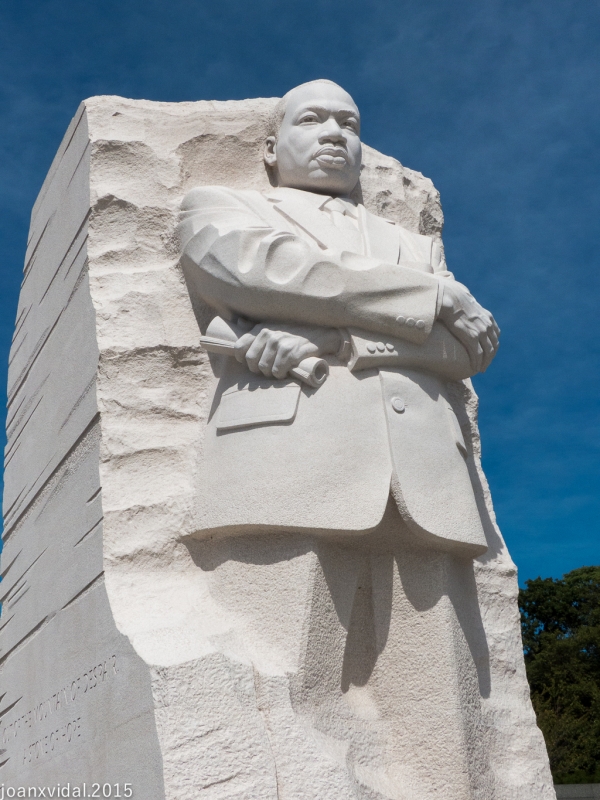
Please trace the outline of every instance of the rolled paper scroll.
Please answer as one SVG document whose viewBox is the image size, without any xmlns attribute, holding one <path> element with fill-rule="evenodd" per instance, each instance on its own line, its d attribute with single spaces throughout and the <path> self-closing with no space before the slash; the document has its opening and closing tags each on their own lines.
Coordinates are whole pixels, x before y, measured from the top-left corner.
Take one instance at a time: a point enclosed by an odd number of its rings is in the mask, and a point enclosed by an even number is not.
<svg viewBox="0 0 600 800">
<path fill-rule="evenodd" d="M 205 335 L 200 337 L 200 342 L 204 349 L 211 353 L 233 357 L 236 342 L 246 332 L 236 325 L 217 316 L 210 322 Z M 329 366 L 326 360 L 318 357 L 309 357 L 304 359 L 295 367 L 289 370 L 289 375 L 294 378 L 313 388 L 317 388 L 323 384 L 329 375 Z"/>
</svg>

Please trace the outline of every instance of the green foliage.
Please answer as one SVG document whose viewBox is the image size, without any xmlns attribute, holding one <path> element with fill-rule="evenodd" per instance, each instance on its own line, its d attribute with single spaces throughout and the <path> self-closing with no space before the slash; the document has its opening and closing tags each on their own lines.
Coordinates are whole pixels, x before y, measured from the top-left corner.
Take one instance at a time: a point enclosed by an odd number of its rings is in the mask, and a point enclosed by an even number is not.
<svg viewBox="0 0 600 800">
<path fill-rule="evenodd" d="M 545 737 L 555 783 L 600 783 L 600 566 L 576 569 L 557 580 L 550 578 L 529 580 L 519 596 L 526 667 L 538 723 Z"/>
</svg>

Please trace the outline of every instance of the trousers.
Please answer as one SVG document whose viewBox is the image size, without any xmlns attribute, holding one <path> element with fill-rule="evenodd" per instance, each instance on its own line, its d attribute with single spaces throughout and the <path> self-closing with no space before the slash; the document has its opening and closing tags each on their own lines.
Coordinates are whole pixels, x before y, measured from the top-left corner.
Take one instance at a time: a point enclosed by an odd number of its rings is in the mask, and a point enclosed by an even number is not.
<svg viewBox="0 0 600 800">
<path fill-rule="evenodd" d="M 486 760 L 486 732 L 482 723 L 481 701 L 489 692 L 487 649 L 477 601 L 472 561 L 424 547 L 406 527 L 391 498 L 379 529 L 366 535 L 330 539 L 301 533 L 261 534 L 211 541 L 188 540 L 187 546 L 206 586 L 207 605 L 197 613 L 210 615 L 207 655 L 193 666 L 195 677 L 180 682 L 195 687 L 189 697 L 180 697 L 178 742 L 186 723 L 199 778 L 194 797 L 317 800 L 356 798 L 363 800 L 483 800 L 493 797 L 493 782 Z M 169 680 L 168 670 L 161 671 L 160 680 Z"/>
</svg>

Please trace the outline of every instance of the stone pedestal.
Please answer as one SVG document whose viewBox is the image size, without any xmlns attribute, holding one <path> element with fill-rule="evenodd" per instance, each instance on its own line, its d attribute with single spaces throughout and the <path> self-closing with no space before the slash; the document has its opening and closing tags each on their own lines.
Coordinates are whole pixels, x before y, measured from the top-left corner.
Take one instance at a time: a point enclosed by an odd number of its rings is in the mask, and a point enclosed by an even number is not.
<svg viewBox="0 0 600 800">
<path fill-rule="evenodd" d="M 515 570 L 495 523 L 489 493 L 480 467 L 475 394 L 467 381 L 449 387 L 469 450 L 469 462 L 490 550 L 476 562 L 418 547 L 391 508 L 375 538 L 368 541 L 326 541 L 298 535 L 261 535 L 202 542 L 192 537 L 199 487 L 195 470 L 214 382 L 211 364 L 199 344 L 200 328 L 211 317 L 208 308 L 192 308 L 180 269 L 174 233 L 181 199 L 194 186 L 214 184 L 261 190 L 269 186 L 260 153 L 275 99 L 167 104 L 100 96 L 82 104 L 64 139 L 34 209 L 10 367 L 0 662 L 0 780 L 9 785 L 128 783 L 143 800 L 384 798 L 392 800 L 550 800 L 554 795 L 544 745 L 530 704 L 521 650 Z M 366 207 L 412 230 L 439 238 L 443 221 L 438 194 L 427 178 L 366 147 L 361 187 Z"/>
</svg>

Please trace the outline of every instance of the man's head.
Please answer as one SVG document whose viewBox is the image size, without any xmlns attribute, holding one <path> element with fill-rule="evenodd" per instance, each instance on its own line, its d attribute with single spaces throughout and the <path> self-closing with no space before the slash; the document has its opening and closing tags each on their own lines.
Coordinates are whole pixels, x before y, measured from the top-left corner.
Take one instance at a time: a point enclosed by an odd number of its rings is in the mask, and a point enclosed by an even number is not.
<svg viewBox="0 0 600 800">
<path fill-rule="evenodd" d="M 303 84 L 289 91 L 282 99 L 276 109 L 272 134 L 265 141 L 265 163 L 276 171 L 278 185 L 308 190 L 324 194 L 347 195 L 353 190 L 358 181 L 361 163 L 360 116 L 356 105 L 348 93 L 335 83 L 325 80 L 318 80 Z"/>
</svg>

